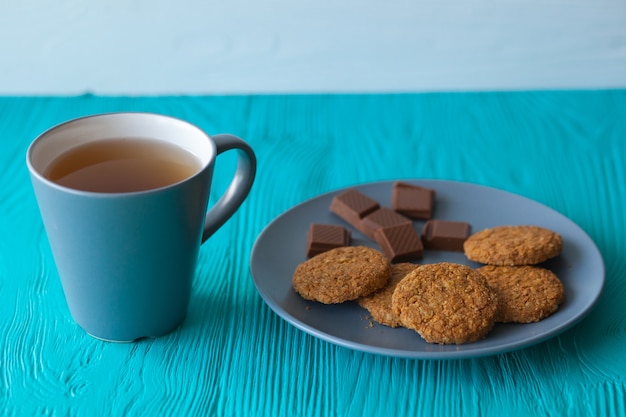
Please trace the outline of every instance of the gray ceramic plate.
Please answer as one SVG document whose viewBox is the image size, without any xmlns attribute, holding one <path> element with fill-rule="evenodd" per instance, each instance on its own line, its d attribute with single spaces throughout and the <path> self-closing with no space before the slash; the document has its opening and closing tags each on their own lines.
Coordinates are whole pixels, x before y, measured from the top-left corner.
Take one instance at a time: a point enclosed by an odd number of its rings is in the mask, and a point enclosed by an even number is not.
<svg viewBox="0 0 626 417">
<path fill-rule="evenodd" d="M 576 324 L 589 312 L 601 294 L 605 277 L 603 260 L 595 244 L 583 230 L 570 220 L 552 209 L 532 200 L 501 190 L 465 183 L 434 180 L 406 181 L 437 190 L 434 218 L 470 222 L 473 231 L 500 225 L 529 224 L 547 227 L 561 234 L 564 242 L 563 254 L 541 265 L 555 272 L 564 284 L 566 300 L 557 312 L 538 323 L 526 324 L 497 324 L 484 340 L 461 345 L 440 345 L 428 344 L 414 331 L 401 328 L 390 328 L 376 323 L 372 326 L 367 312 L 354 301 L 331 306 L 304 300 L 291 287 L 291 277 L 297 265 L 306 260 L 306 236 L 309 225 L 314 223 L 347 225 L 328 210 L 332 197 L 346 190 L 339 190 L 322 195 L 298 205 L 281 215 L 268 225 L 258 237 L 251 254 L 251 270 L 256 288 L 269 307 L 285 320 L 301 330 L 326 341 L 356 350 L 391 356 L 426 359 L 448 359 L 483 356 L 501 353 L 533 345 L 556 335 Z M 375 199 L 383 206 L 390 207 L 393 181 L 360 185 L 352 187 Z M 463 253 L 426 251 L 422 263 L 432 263 L 444 261 L 461 263 L 475 267 L 480 265 L 467 260 Z M 376 247 L 375 243 L 353 230 L 353 245 L 364 245 Z M 415 227 L 421 230 L 423 223 L 418 221 Z"/>
</svg>

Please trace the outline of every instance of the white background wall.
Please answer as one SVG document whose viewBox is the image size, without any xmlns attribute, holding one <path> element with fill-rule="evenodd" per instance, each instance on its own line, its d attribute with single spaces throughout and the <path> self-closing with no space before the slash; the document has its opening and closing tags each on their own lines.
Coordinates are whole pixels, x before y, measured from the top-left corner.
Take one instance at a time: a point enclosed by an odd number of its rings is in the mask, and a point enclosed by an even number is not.
<svg viewBox="0 0 626 417">
<path fill-rule="evenodd" d="M 626 0 L 262 0 L 2 0 L 0 7 L 0 94 L 78 94 L 86 92 L 101 94 L 181 94 L 313 92 L 351 92 L 626 87 Z"/>
</svg>

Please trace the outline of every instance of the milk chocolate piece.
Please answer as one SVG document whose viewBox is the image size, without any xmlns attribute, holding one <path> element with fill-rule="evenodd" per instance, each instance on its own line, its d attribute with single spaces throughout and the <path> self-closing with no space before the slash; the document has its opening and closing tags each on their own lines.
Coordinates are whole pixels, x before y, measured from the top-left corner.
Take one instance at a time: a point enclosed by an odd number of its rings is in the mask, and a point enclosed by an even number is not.
<svg viewBox="0 0 626 417">
<path fill-rule="evenodd" d="M 379 208 L 378 202 L 358 191 L 352 189 L 345 192 L 334 197 L 330 206 L 330 211 L 342 218 L 345 221 L 359 230 L 361 219 Z"/>
<path fill-rule="evenodd" d="M 435 250 L 456 251 L 463 252 L 463 244 L 470 234 L 470 224 L 465 222 L 437 220 L 428 220 L 424 226 L 422 233 L 422 240 L 425 249 Z"/>
<path fill-rule="evenodd" d="M 397 182 L 393 184 L 392 197 L 392 208 L 402 214 L 413 219 L 430 219 L 432 216 L 436 193 L 435 190 L 401 182 Z"/>
<path fill-rule="evenodd" d="M 406 224 L 412 225 L 412 221 L 400 214 L 388 208 L 381 208 L 369 214 L 362 219 L 358 228 L 364 234 L 371 239 L 375 239 L 374 234 L 380 228 Z"/>
<path fill-rule="evenodd" d="M 423 245 L 421 240 L 412 223 L 390 226 L 377 229 L 375 233 L 375 239 L 383 252 L 391 262 L 402 262 L 421 259 L 423 255 Z"/>
<path fill-rule="evenodd" d="M 310 257 L 337 247 L 348 246 L 351 240 L 351 231 L 342 226 L 337 225 L 315 224 L 311 224 L 307 236 L 307 257 Z"/>
</svg>

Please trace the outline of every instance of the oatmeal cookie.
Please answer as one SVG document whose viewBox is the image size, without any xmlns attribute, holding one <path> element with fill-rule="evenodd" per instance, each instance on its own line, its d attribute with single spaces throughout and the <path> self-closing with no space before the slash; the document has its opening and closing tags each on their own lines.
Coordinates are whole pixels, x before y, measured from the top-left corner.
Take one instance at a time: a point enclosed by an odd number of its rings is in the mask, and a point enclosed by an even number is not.
<svg viewBox="0 0 626 417">
<path fill-rule="evenodd" d="M 464 252 L 468 259 L 484 264 L 501 266 L 532 265 L 540 263 L 559 255 L 562 250 L 562 238 L 558 233 L 542 227 L 526 225 L 518 226 L 499 226 L 482 230 L 471 235 L 463 244 Z"/>
<path fill-rule="evenodd" d="M 393 328 L 402 326 L 400 319 L 393 312 L 391 306 L 391 301 L 393 293 L 398 283 L 410 272 L 417 268 L 417 264 L 407 262 L 403 263 L 393 264 L 391 268 L 391 277 L 384 287 L 370 295 L 358 299 L 357 301 L 360 306 L 368 310 L 374 320 L 379 323 Z"/>
<path fill-rule="evenodd" d="M 564 300 L 564 289 L 562 283 L 554 273 L 547 269 L 534 266 L 492 266 L 488 265 L 477 269 L 485 278 L 487 282 L 498 294 L 500 305 L 497 321 L 502 322 L 530 323 L 540 321 L 555 312 Z"/>
<path fill-rule="evenodd" d="M 409 274 L 398 284 L 392 298 L 392 311 L 399 316 L 404 326 L 416 330 L 428 343 L 451 344 L 460 344 L 479 340 L 485 337 L 494 325 L 498 308 L 497 294 L 487 284 L 485 279 L 480 273 L 465 265 L 444 262 L 442 263 L 421 265 Z"/>
<path fill-rule="evenodd" d="M 327 304 L 333 304 L 356 299 L 360 297 L 368 295 L 384 286 L 390 277 L 391 273 L 391 266 L 384 254 L 374 249 L 363 246 L 356 246 L 352 247 L 339 247 L 317 255 L 298 265 L 293 276 L 292 283 L 294 288 L 303 298 Z"/>
</svg>

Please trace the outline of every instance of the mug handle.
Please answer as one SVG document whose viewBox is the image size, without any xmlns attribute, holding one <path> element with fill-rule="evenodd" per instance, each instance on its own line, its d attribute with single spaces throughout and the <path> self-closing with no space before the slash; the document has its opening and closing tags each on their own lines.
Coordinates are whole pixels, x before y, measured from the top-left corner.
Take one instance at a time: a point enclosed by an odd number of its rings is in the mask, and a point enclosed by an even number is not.
<svg viewBox="0 0 626 417">
<path fill-rule="evenodd" d="M 216 156 L 228 150 L 238 150 L 238 158 L 237 167 L 233 178 L 229 186 L 223 195 L 211 209 L 206 213 L 202 239 L 202 244 L 213 234 L 235 213 L 247 196 L 252 186 L 256 172 L 256 158 L 254 153 L 250 146 L 239 137 L 229 134 L 218 134 L 211 137 L 216 146 Z"/>
</svg>

